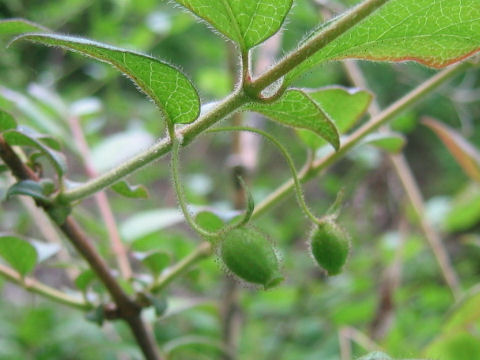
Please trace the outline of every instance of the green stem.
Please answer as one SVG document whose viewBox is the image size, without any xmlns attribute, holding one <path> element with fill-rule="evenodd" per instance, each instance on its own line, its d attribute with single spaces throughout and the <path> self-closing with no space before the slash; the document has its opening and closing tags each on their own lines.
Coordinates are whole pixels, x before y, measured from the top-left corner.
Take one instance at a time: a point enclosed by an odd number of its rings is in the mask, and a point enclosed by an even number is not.
<svg viewBox="0 0 480 360">
<path fill-rule="evenodd" d="M 250 219 L 254 210 L 254 206 L 253 199 L 243 180 L 240 177 L 240 183 L 244 189 L 247 195 L 247 207 L 245 213 L 239 221 L 235 223 L 226 225 L 221 229 L 215 232 L 211 232 L 203 229 L 197 224 L 190 213 L 184 194 L 180 178 L 179 169 L 179 149 L 181 145 L 179 140 L 175 138 L 173 130 L 169 130 L 172 137 L 173 145 L 171 156 L 171 165 L 172 177 L 177 199 L 185 219 L 192 229 L 202 236 L 211 239 L 216 238 L 234 229 L 245 225 Z"/>
<path fill-rule="evenodd" d="M 276 138 L 264 131 L 259 129 L 243 126 L 236 126 L 232 127 L 223 127 L 206 130 L 209 132 L 237 131 L 244 131 L 258 134 L 262 136 L 268 140 L 277 147 L 277 149 L 281 152 L 287 163 L 290 169 L 292 176 L 295 191 L 299 205 L 306 215 L 314 223 L 320 225 L 322 222 L 322 220 L 316 217 L 311 211 L 305 201 L 304 195 L 300 181 L 293 160 L 290 155 L 286 149 Z"/>
<path fill-rule="evenodd" d="M 153 293 L 157 293 L 162 290 L 175 279 L 189 269 L 193 265 L 199 261 L 211 255 L 212 251 L 212 245 L 208 242 L 204 242 L 198 246 L 196 250 L 191 253 L 179 262 L 170 268 L 168 272 L 163 276 L 162 276 L 153 284 L 149 290 L 149 292 Z"/>
<path fill-rule="evenodd" d="M 103 174 L 85 183 L 59 195 L 61 201 L 66 202 L 72 202 L 77 201 L 92 195 L 101 190 L 107 188 L 128 175 L 158 159 L 172 150 L 172 143 L 169 136 L 161 140 L 151 147 Z M 250 101 L 250 100 L 240 89 L 228 97 L 209 112 L 201 116 L 193 123 L 176 132 L 176 138 L 183 138 L 182 145 L 190 143 L 196 136 L 240 107 Z"/>
<path fill-rule="evenodd" d="M 340 18 L 332 23 L 303 44 L 296 50 L 285 57 L 273 67 L 253 81 L 249 87 L 248 92 L 258 93 L 293 69 L 298 65 L 307 59 L 371 14 L 390 0 L 366 0 L 353 8 Z"/>
<path fill-rule="evenodd" d="M 187 144 L 204 130 L 227 116 L 248 102 L 254 100 L 245 94 L 257 93 L 273 83 L 324 46 L 361 21 L 381 6 L 391 0 L 366 0 L 337 21 L 313 37 L 265 73 L 249 84 L 243 84 L 244 88 L 238 90 L 219 104 L 211 111 L 201 116 L 193 123 L 178 131 L 176 135 L 184 138 L 183 145 Z M 131 173 L 156 160 L 171 150 L 172 143 L 168 138 L 164 138 L 152 147 L 142 152 L 102 175 L 84 184 L 59 195 L 60 199 L 65 202 L 72 202 L 83 199 L 99 191 L 112 185 Z"/>
<path fill-rule="evenodd" d="M 340 149 L 336 152 L 332 152 L 324 157 L 314 162 L 310 170 L 300 176 L 300 181 L 306 181 L 311 178 L 337 161 L 344 156 L 366 136 L 374 131 L 384 124 L 393 119 L 406 109 L 431 92 L 436 88 L 451 78 L 471 65 L 469 62 L 456 64 L 438 73 L 401 98 L 371 119 L 348 137 L 341 145 Z M 258 217 L 282 199 L 286 197 L 295 186 L 294 181 L 291 179 L 280 186 L 259 204 L 257 205 L 253 214 L 253 218 Z"/>
<path fill-rule="evenodd" d="M 35 293 L 41 295 L 54 301 L 80 310 L 88 310 L 92 307 L 89 304 L 82 300 L 64 293 L 46 285 L 32 278 L 28 277 L 24 278 L 17 272 L 5 266 L 0 264 L 0 274 L 10 281 L 19 285 L 29 292 Z"/>
</svg>

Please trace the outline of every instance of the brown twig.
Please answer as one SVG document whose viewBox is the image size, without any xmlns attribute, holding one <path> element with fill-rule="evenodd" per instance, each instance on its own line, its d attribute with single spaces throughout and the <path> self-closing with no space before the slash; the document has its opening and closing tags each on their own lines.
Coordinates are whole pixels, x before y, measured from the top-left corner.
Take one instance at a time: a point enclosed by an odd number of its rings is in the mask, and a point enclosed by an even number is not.
<svg viewBox="0 0 480 360">
<path fill-rule="evenodd" d="M 443 276 L 455 299 L 460 295 L 461 291 L 457 275 L 451 265 L 448 253 L 443 244 L 440 236 L 425 215 L 424 202 L 421 192 L 407 161 L 403 154 L 387 154 L 388 157 L 401 183 L 403 188 L 419 219 L 421 228 L 437 260 Z M 368 85 L 361 71 L 354 61 L 347 61 L 344 63 L 348 74 L 353 84 L 358 87 L 368 89 Z M 369 109 L 370 116 L 375 117 L 380 113 L 380 109 L 377 103 L 373 101 Z M 388 130 L 384 126 L 383 131 Z"/>
<path fill-rule="evenodd" d="M 147 360 L 157 360 L 161 359 L 152 336 L 143 322 L 140 317 L 141 307 L 125 293 L 111 272 L 109 268 L 103 259 L 98 253 L 90 241 L 72 217 L 68 216 L 62 224 L 58 224 L 62 231 L 77 250 L 85 259 L 93 269 L 112 297 L 117 308 L 116 312 L 118 316 L 126 321 L 130 328 Z M 38 175 L 25 165 L 14 151 L 5 141 L 2 135 L 0 135 L 0 157 L 3 161 L 11 170 L 13 175 L 19 180 L 28 180 L 39 181 L 40 179 Z M 51 206 L 57 206 L 36 201 L 37 205 L 51 213 Z"/>
</svg>

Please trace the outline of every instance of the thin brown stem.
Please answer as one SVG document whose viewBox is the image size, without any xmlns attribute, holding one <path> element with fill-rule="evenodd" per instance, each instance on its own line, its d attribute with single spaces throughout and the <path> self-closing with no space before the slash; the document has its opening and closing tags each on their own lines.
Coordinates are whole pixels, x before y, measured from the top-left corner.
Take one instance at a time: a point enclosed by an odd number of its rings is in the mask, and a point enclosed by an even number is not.
<svg viewBox="0 0 480 360">
<path fill-rule="evenodd" d="M 428 219 L 425 214 L 424 203 L 422 195 L 419 187 L 404 155 L 402 154 L 388 154 L 387 156 L 391 163 L 394 170 L 397 175 L 408 198 L 413 207 L 420 222 L 421 228 L 436 258 L 443 276 L 455 299 L 460 295 L 461 289 L 457 275 L 450 262 L 448 253 L 443 244 L 440 236 Z M 360 69 L 355 62 L 349 61 L 345 63 L 345 68 L 354 85 L 361 88 L 368 89 L 368 85 Z M 373 118 L 379 115 L 381 112 L 377 102 L 373 101 L 368 111 Z M 383 130 L 388 130 L 386 124 Z"/>
<path fill-rule="evenodd" d="M 112 297 L 117 307 L 118 316 L 126 321 L 130 328 L 147 360 L 157 360 L 161 359 L 158 350 L 148 329 L 141 319 L 140 314 L 142 308 L 125 293 L 111 272 L 107 264 L 98 253 L 93 245 L 72 217 L 68 216 L 62 224 L 58 224 L 62 231 L 77 250 L 89 264 Z M 11 147 L 5 142 L 4 138 L 0 134 L 0 157 L 3 161 L 10 169 L 15 177 L 19 180 L 27 180 L 40 181 L 39 176 L 23 163 Z M 47 210 L 47 214 L 51 214 L 51 206 L 37 201 L 37 205 Z"/>
</svg>

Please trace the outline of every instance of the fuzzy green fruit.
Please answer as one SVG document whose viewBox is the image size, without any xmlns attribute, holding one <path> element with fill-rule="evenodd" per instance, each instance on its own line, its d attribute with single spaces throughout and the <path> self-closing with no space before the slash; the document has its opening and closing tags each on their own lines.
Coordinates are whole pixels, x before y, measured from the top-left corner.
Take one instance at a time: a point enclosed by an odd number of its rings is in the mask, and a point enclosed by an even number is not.
<svg viewBox="0 0 480 360">
<path fill-rule="evenodd" d="M 310 242 L 310 249 L 314 258 L 320 267 L 327 271 L 328 275 L 335 275 L 340 273 L 348 257 L 350 246 L 350 240 L 348 234 L 333 221 L 328 220 L 323 223 L 314 229 L 311 235 Z"/>
<path fill-rule="evenodd" d="M 269 240 L 259 231 L 253 228 L 247 227 L 232 230 L 226 234 L 221 244 L 220 253 L 221 258 L 228 269 L 235 275 L 246 282 L 263 285 L 266 290 L 278 284 L 284 279 L 280 272 L 278 260 L 273 247 Z"/>
</svg>

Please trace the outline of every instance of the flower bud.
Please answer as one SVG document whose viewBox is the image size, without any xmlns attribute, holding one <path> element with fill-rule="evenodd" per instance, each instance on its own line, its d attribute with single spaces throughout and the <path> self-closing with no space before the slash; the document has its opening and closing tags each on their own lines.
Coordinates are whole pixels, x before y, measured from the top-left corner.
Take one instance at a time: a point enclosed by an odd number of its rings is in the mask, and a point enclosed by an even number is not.
<svg viewBox="0 0 480 360">
<path fill-rule="evenodd" d="M 310 250 L 313 257 L 319 266 L 325 270 L 330 275 L 335 275 L 340 273 L 347 259 L 350 248 L 350 239 L 348 234 L 332 220 L 326 220 L 325 222 L 315 228 L 312 233 L 310 239 Z"/>
<path fill-rule="evenodd" d="M 248 227 L 242 227 L 231 231 L 226 234 L 221 244 L 220 253 L 221 258 L 229 271 L 246 282 L 263 285 L 265 289 L 271 288 L 279 283 L 284 279 L 280 272 L 278 259 L 272 244 L 261 232 L 254 228 Z"/>
</svg>

